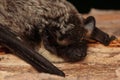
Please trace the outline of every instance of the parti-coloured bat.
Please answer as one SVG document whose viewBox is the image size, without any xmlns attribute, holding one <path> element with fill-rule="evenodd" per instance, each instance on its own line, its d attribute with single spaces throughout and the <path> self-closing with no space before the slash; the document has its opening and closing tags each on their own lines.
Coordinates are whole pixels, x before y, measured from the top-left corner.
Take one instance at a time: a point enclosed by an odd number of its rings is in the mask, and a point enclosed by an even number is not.
<svg viewBox="0 0 120 80">
<path fill-rule="evenodd" d="M 42 41 L 44 45 L 47 50 L 57 56 L 61 57 L 65 60 L 69 62 L 73 62 L 78 61 L 84 59 L 87 53 L 87 48 L 88 40 L 95 40 L 107 46 L 111 41 L 115 39 L 115 36 L 111 36 L 111 37 L 106 33 L 97 28 L 95 22 L 95 18 L 92 16 L 87 17 L 86 19 L 81 16 L 74 6 L 65 0 L 0 0 L 0 44 L 16 54 L 16 55 L 30 64 L 36 69 L 39 71 L 41 71 L 62 76 L 66 75 L 45 58 L 38 53 L 38 49 L 40 48 L 40 44 Z"/>
</svg>

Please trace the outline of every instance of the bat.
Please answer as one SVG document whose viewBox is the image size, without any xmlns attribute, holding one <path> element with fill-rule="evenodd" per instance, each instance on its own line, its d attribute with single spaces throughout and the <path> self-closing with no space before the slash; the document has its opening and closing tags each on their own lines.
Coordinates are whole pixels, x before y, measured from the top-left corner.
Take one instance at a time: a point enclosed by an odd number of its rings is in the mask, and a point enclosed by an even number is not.
<svg viewBox="0 0 120 80">
<path fill-rule="evenodd" d="M 42 41 L 45 48 L 46 49 L 53 54 L 60 57 L 69 62 L 75 62 L 84 59 L 87 54 L 87 48 L 88 48 L 87 44 L 88 44 L 90 39 L 93 40 L 97 41 L 101 43 L 106 46 L 110 44 L 110 42 L 116 38 L 115 36 L 110 36 L 106 33 L 96 27 L 95 17 L 91 16 L 87 17 L 86 19 L 82 17 L 82 16 L 72 4 L 65 0 L 0 0 L 0 45 L 1 45 L 7 48 L 11 51 L 15 53 L 15 55 L 19 57 L 24 60 L 30 64 L 37 70 L 40 72 L 42 71 L 42 72 L 54 74 L 61 76 L 65 76 L 64 72 L 60 70 L 56 67 L 39 53 L 38 51 Z"/>
</svg>

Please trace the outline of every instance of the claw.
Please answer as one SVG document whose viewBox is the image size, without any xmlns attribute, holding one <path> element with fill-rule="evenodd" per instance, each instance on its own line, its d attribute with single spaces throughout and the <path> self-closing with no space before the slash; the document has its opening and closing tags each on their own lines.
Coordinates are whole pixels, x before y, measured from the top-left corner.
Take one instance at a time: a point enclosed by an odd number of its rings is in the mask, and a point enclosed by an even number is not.
<svg viewBox="0 0 120 80">
<path fill-rule="evenodd" d="M 65 74 L 51 63 L 41 55 L 39 54 L 35 51 L 29 48 L 18 39 L 16 37 L 9 29 L 3 26 L 0 26 L 0 43 L 11 50 L 15 52 L 15 56 L 16 55 L 30 64 L 40 72 L 42 71 L 46 73 L 56 74 L 57 75 L 61 76 L 65 76 Z"/>
</svg>

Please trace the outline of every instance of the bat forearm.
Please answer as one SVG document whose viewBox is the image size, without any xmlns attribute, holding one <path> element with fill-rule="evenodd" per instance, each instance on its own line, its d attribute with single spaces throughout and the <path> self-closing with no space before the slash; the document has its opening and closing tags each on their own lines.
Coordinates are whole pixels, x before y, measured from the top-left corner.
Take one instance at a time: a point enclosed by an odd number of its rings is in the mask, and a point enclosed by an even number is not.
<svg viewBox="0 0 120 80">
<path fill-rule="evenodd" d="M 112 40 L 116 39 L 116 37 L 115 36 L 111 36 L 111 37 L 106 33 L 96 27 L 95 27 L 92 34 L 91 38 L 107 46 L 108 45 L 109 45 Z"/>
</svg>

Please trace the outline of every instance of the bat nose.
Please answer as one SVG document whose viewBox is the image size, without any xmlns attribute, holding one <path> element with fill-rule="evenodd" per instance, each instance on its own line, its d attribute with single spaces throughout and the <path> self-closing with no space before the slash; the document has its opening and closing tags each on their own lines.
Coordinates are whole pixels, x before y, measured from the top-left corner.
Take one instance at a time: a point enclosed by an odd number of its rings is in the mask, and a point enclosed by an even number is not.
<svg viewBox="0 0 120 80">
<path fill-rule="evenodd" d="M 15 55 L 16 55 L 27 62 L 27 63 L 31 64 L 34 68 L 40 72 L 41 72 L 41 71 L 46 73 L 55 74 L 61 76 L 65 76 L 65 74 L 50 62 L 41 55 L 39 54 L 35 51 L 27 47 L 27 45 L 26 45 L 17 38 L 16 37 L 14 33 L 12 32 L 7 28 L 0 26 L 0 43 L 2 43 L 2 45 L 8 48 L 12 51 L 14 51 Z"/>
</svg>

